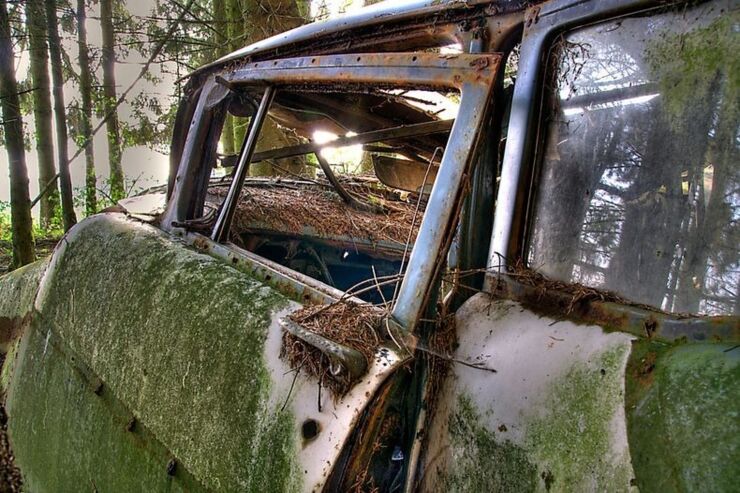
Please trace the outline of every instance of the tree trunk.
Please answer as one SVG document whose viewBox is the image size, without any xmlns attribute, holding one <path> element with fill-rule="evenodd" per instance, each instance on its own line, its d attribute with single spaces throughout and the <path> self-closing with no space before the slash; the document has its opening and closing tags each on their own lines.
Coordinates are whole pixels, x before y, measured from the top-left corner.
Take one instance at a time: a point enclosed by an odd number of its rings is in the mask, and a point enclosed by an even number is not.
<svg viewBox="0 0 740 493">
<path fill-rule="evenodd" d="M 216 22 L 216 26 L 214 39 L 215 43 L 218 47 L 217 52 L 217 58 L 225 55 L 229 53 L 230 49 L 229 41 L 228 20 L 226 12 L 226 0 L 213 0 L 213 15 Z M 228 155 L 236 153 L 236 149 L 234 143 L 233 116 L 227 115 L 222 132 L 221 142 L 224 154 Z"/>
<path fill-rule="evenodd" d="M 229 23 L 229 40 L 231 49 L 235 50 L 265 38 L 298 27 L 306 21 L 301 15 L 296 0 L 276 0 L 264 5 L 256 0 L 227 0 L 227 11 Z M 272 119 L 268 118 L 264 122 L 258 144 L 259 150 L 290 145 L 298 143 L 298 139 L 278 126 Z M 280 174 L 280 170 L 274 169 L 269 160 L 250 166 L 250 175 L 255 176 L 268 176 Z M 244 118 L 236 118 L 233 127 L 235 148 L 239 149 L 244 139 L 248 123 Z M 305 167 L 304 158 L 293 158 L 280 163 L 281 167 L 293 173 L 301 173 Z"/>
<path fill-rule="evenodd" d="M 59 176 L 64 230 L 68 231 L 76 222 L 73 199 L 73 195 L 69 170 L 68 143 L 68 135 L 63 88 L 64 80 L 62 67 L 61 44 L 58 29 L 58 21 L 56 17 L 56 0 L 45 0 L 49 42 L 49 49 L 52 71 L 54 99 L 54 108 L 56 127 L 59 169 Z"/>
<path fill-rule="evenodd" d="M 55 178 L 56 174 L 54 159 L 52 124 L 52 114 L 46 34 L 46 26 L 43 0 L 28 0 L 25 10 L 29 41 L 30 72 L 33 88 L 33 108 L 35 127 L 35 136 L 39 176 L 39 189 L 43 190 L 48 183 Z M 42 228 L 50 228 L 60 203 L 56 181 L 48 192 L 40 198 L 40 220 Z"/>
<path fill-rule="evenodd" d="M 100 0 L 101 28 L 103 41 L 102 52 L 104 105 L 105 114 L 108 118 L 106 124 L 109 153 L 110 179 L 110 196 L 115 202 L 125 197 L 124 185 L 124 179 L 121 161 L 122 149 L 120 139 L 120 132 L 116 104 L 115 61 L 115 36 L 113 28 L 113 0 Z"/>
<path fill-rule="evenodd" d="M 699 202 L 704 213 L 697 213 L 692 236 L 687 246 L 679 278 L 678 307 L 681 311 L 696 313 L 700 311 L 702 301 L 705 295 L 706 283 L 710 268 L 709 261 L 712 254 L 727 256 L 734 243 L 730 238 L 727 248 L 722 245 L 722 233 L 732 212 L 733 204 L 728 202 L 732 197 L 733 173 L 737 164 L 736 138 L 738 109 L 733 90 L 725 88 L 719 90 L 715 85 L 709 94 L 719 95 L 718 102 L 703 99 L 696 103 L 699 112 L 703 111 L 708 121 L 715 121 L 713 143 L 709 143 L 707 128 L 712 128 L 707 124 L 701 134 L 690 131 L 686 134 L 691 135 L 692 148 L 696 146 L 694 140 L 701 140 L 703 154 L 690 161 L 695 163 L 693 186 L 701 190 Z M 705 175 L 705 163 L 712 163 L 712 184 L 707 187 Z M 710 105 L 716 107 L 716 111 L 706 111 L 705 108 Z M 692 123 L 698 120 L 694 114 L 689 116 Z M 719 277 L 726 271 L 717 267 Z M 710 192 L 708 199 L 703 195 Z M 734 264 L 726 260 L 728 266 Z M 695 135 L 700 135 L 701 139 L 697 139 Z"/>
<path fill-rule="evenodd" d="M 13 257 L 13 267 L 18 267 L 32 262 L 35 258 L 32 231 L 28 174 L 26 166 L 22 124 L 14 62 L 13 46 L 6 0 L 0 0 L 0 106 L 2 110 L 5 144 L 8 155 L 9 163 Z"/>
<path fill-rule="evenodd" d="M 85 157 L 86 161 L 85 174 L 85 211 L 88 216 L 94 214 L 97 210 L 96 187 L 96 177 L 94 161 L 94 150 L 92 136 L 92 74 L 90 65 L 87 41 L 86 20 L 86 0 L 77 0 L 78 50 L 80 70 L 80 87 L 82 106 L 80 118 L 80 128 L 82 140 L 85 144 Z"/>
</svg>

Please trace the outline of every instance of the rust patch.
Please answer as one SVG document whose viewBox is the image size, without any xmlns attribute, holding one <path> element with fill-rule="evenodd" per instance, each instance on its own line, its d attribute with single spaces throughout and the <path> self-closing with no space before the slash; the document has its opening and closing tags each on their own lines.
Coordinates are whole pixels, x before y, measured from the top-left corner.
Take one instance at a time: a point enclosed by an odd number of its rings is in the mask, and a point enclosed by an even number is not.
<svg viewBox="0 0 740 493">
<path fill-rule="evenodd" d="M 630 322 L 628 315 L 611 309 L 605 303 L 591 303 L 604 300 L 604 296 L 597 296 L 595 290 L 586 290 L 573 293 L 559 290 L 560 283 L 554 283 L 558 286 L 551 286 L 547 283 L 538 285 L 523 284 L 500 278 L 493 287 L 493 294 L 498 297 L 520 301 L 524 306 L 541 315 L 557 319 L 566 318 L 573 321 L 589 324 L 594 323 L 611 330 L 626 330 Z"/>
<path fill-rule="evenodd" d="M 660 315 L 665 313 L 650 306 L 629 301 L 612 292 L 596 289 L 576 283 L 568 283 L 547 278 L 541 274 L 525 267 L 520 262 L 505 276 L 499 277 L 493 285 L 493 294 L 498 297 L 520 301 L 526 307 L 539 314 L 557 319 L 566 319 L 578 323 L 599 325 L 608 330 L 631 332 L 653 338 L 660 330 L 662 321 Z M 627 310 L 618 309 L 620 306 L 646 313 L 645 319 L 636 326 L 636 317 L 630 315 Z"/>
<path fill-rule="evenodd" d="M 647 351 L 643 357 L 629 365 L 628 370 L 632 377 L 633 382 L 644 388 L 648 388 L 653 384 L 655 367 L 657 358 L 657 353 L 654 351 Z"/>
<path fill-rule="evenodd" d="M 193 242 L 193 247 L 197 250 L 202 252 L 206 252 L 208 251 L 210 247 L 206 238 L 204 237 L 196 237 Z"/>
</svg>

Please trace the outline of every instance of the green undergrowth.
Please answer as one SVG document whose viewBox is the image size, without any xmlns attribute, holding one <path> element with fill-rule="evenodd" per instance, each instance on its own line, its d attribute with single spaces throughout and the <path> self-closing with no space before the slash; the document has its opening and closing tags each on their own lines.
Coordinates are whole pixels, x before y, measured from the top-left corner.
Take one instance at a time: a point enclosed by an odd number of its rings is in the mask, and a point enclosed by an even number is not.
<svg viewBox="0 0 740 493">
<path fill-rule="evenodd" d="M 12 236 L 10 206 L 9 202 L 0 201 L 0 277 L 11 270 L 13 252 L 12 247 Z M 36 257 L 40 259 L 49 255 L 63 234 L 60 217 L 58 223 L 56 220 L 50 228 L 42 228 L 35 220 L 33 224 L 33 234 L 35 245 Z"/>
</svg>

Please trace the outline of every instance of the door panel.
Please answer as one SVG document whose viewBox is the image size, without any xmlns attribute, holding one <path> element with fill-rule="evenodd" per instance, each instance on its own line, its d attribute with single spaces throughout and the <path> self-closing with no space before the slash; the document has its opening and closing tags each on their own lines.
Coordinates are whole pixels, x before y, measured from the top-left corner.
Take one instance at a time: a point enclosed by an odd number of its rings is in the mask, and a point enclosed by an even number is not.
<svg viewBox="0 0 740 493">
<path fill-rule="evenodd" d="M 482 292 L 468 300 L 456 314 L 456 323 L 459 345 L 455 354 L 456 359 L 493 368 L 496 373 L 461 365 L 453 365 L 443 387 L 430 433 L 430 449 L 426 455 L 421 491 L 589 491 L 629 489 L 633 476 L 627 439 L 624 405 L 624 375 L 633 336 L 620 333 L 608 333 L 596 326 L 582 326 L 535 315 L 514 301 L 496 300 Z"/>
<path fill-rule="evenodd" d="M 361 412 L 384 379 L 402 362 L 391 350 L 375 360 L 364 378 L 345 396 L 335 400 L 301 375 L 294 380 L 289 368 L 279 357 L 282 331 L 277 320 L 300 306 L 249 276 L 213 258 L 188 249 L 152 227 L 113 213 L 90 218 L 72 231 L 55 254 L 41 286 L 36 305 L 38 313 L 18 352 L 7 401 L 10 434 L 17 460 L 30 491 L 56 491 L 59 485 L 93 484 L 113 490 L 200 490 L 295 491 L 320 489 Z M 307 440 L 306 422 L 311 419 L 314 436 Z"/>
<path fill-rule="evenodd" d="M 436 405 L 419 480 L 422 490 L 479 491 L 730 491 L 738 461 L 737 397 L 740 393 L 737 234 L 738 205 L 736 76 L 731 74 L 737 48 L 735 26 L 739 10 L 734 3 L 720 0 L 666 7 L 638 0 L 579 1 L 557 0 L 529 8 L 522 44 L 494 225 L 485 291 L 468 300 L 456 314 L 458 345 L 453 363 Z M 518 284 L 518 289 L 500 290 L 500 284 Z M 465 365 L 495 367 L 495 373 Z"/>
</svg>

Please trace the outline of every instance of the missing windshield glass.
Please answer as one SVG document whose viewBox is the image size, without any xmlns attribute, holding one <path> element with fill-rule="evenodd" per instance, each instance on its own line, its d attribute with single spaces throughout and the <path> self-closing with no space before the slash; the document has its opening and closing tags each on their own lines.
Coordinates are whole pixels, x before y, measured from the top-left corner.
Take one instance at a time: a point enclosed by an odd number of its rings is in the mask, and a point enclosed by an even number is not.
<svg viewBox="0 0 740 493">
<path fill-rule="evenodd" d="M 429 193 L 434 182 L 459 102 L 458 93 L 427 90 L 397 90 L 369 87 L 342 89 L 326 87 L 319 90 L 308 88 L 282 88 L 277 92 L 259 131 L 256 147 L 249 162 L 248 174 L 240 191 L 227 238 L 233 244 L 342 290 L 346 290 L 367 279 L 397 275 L 414 242 Z M 201 218 L 192 224 L 207 234 L 213 227 L 229 193 L 252 123 L 251 115 L 256 114 L 262 92 L 236 92 L 224 105 L 225 109 L 220 136 L 212 140 L 212 149 L 206 152 L 211 176 Z M 394 285 L 364 294 L 367 301 L 378 302 L 392 298 Z"/>
</svg>

